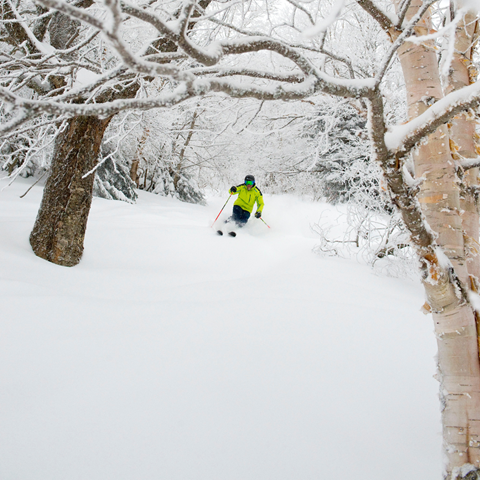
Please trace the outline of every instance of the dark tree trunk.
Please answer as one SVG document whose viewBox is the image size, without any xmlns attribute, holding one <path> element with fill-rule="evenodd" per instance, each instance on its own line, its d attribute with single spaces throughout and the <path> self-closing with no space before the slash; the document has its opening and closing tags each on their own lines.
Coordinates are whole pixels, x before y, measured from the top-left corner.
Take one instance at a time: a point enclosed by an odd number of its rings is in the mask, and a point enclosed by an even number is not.
<svg viewBox="0 0 480 480">
<path fill-rule="evenodd" d="M 47 180 L 42 201 L 33 230 L 30 236 L 30 243 L 36 255 L 56 264 L 64 266 L 73 266 L 79 263 L 83 253 L 85 232 L 92 199 L 94 173 L 83 178 L 97 163 L 99 151 L 104 132 L 112 117 L 105 119 L 84 116 L 70 119 L 65 131 L 61 133 L 56 141 L 50 176 Z"/>
</svg>

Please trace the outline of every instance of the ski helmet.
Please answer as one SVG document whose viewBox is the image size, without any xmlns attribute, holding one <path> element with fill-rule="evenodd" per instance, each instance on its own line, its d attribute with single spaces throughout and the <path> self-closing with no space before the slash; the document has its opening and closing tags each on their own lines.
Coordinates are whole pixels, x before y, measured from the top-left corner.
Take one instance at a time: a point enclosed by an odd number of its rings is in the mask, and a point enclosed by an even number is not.
<svg viewBox="0 0 480 480">
<path fill-rule="evenodd" d="M 255 184 L 255 179 L 253 175 L 247 175 L 245 178 L 245 184 L 248 181 L 254 182 L 252 183 Z"/>
</svg>

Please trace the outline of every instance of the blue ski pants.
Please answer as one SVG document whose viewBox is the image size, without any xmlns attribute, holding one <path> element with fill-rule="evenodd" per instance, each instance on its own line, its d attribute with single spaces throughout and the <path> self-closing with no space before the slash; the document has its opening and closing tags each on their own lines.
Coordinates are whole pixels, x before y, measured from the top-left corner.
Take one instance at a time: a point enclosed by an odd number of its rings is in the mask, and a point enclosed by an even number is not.
<svg viewBox="0 0 480 480">
<path fill-rule="evenodd" d="M 241 227 L 245 225 L 247 222 L 250 216 L 250 212 L 244 210 L 239 206 L 234 204 L 233 208 L 232 219 L 237 225 Z"/>
</svg>

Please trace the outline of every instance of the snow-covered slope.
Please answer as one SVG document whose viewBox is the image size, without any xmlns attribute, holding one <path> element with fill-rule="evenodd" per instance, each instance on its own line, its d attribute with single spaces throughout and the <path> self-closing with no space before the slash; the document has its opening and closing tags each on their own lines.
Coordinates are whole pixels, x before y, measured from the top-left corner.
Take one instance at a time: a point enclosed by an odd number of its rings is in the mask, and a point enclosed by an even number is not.
<svg viewBox="0 0 480 480">
<path fill-rule="evenodd" d="M 308 480 L 352 476 L 359 480 L 439 480 L 441 473 L 440 432 L 437 384 L 433 379 L 435 344 L 430 318 L 418 312 L 423 302 L 421 287 L 414 282 L 375 276 L 367 266 L 351 261 L 316 256 L 310 251 L 317 241 L 308 224 L 316 222 L 325 206 L 286 196 L 265 196 L 264 217 L 272 229 L 255 219 L 236 238 L 216 236 L 210 226 L 226 198 L 210 198 L 207 208 L 141 193 L 137 205 L 95 199 L 88 226 L 84 258 L 78 267 L 64 269 L 33 256 L 28 241 L 43 190 L 37 186 L 23 199 L 18 198 L 30 184 L 20 180 L 0 193 L 0 480 Z"/>
</svg>

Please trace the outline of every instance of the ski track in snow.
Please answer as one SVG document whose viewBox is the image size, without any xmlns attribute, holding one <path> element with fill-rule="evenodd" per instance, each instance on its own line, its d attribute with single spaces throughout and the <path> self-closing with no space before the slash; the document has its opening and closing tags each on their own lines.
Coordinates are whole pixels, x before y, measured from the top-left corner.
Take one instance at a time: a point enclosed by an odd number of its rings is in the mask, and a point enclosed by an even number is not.
<svg viewBox="0 0 480 480">
<path fill-rule="evenodd" d="M 375 276 L 367 266 L 348 260 L 318 257 L 311 252 L 317 241 L 309 226 L 331 207 L 288 196 L 265 196 L 264 218 L 271 230 L 253 217 L 235 238 L 215 235 L 217 225 L 231 213 L 231 201 L 213 229 L 209 228 L 226 199 L 210 197 L 206 208 L 140 192 L 137 205 L 94 198 L 86 236 L 84 258 L 76 268 L 57 267 L 34 256 L 27 241 L 43 194 L 38 185 L 23 199 L 18 198 L 32 183 L 21 179 L 0 193 L 1 320 L 0 353 L 0 480 L 304 480 L 334 477 L 345 470 L 360 480 L 441 479 L 441 440 L 434 358 L 436 347 L 430 318 L 418 312 L 423 302 L 422 288 L 413 281 Z"/>
</svg>

